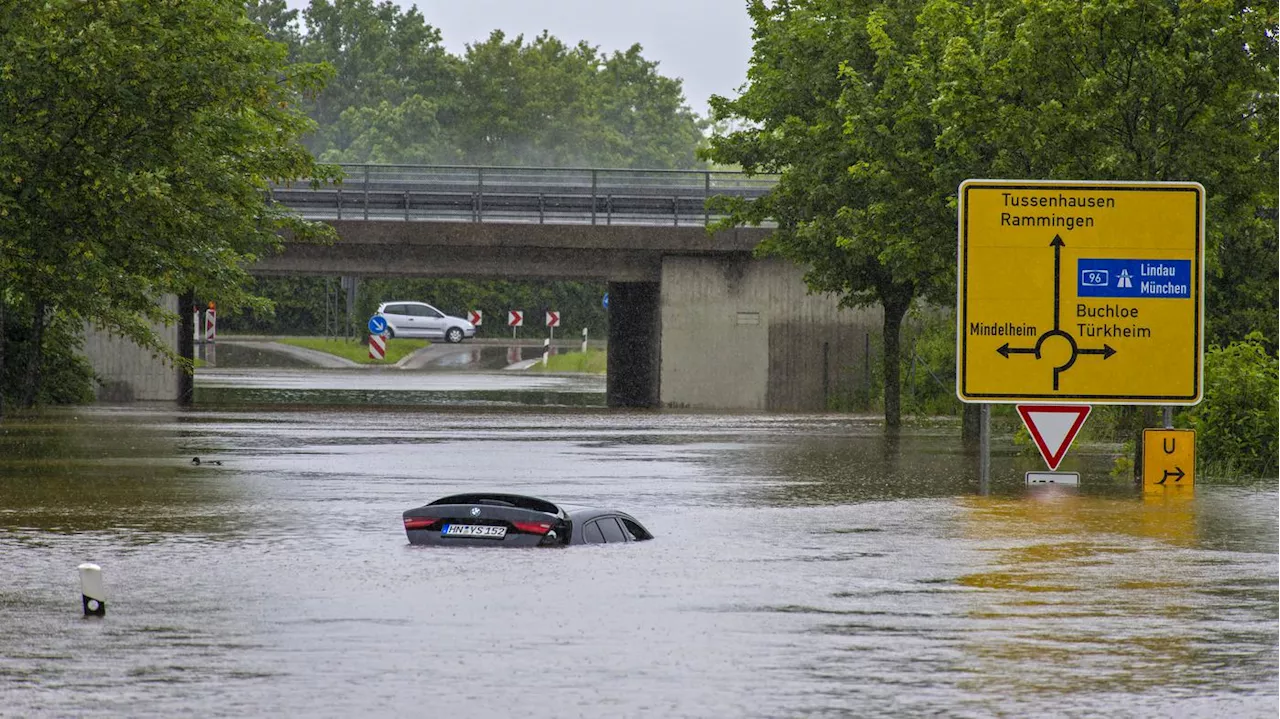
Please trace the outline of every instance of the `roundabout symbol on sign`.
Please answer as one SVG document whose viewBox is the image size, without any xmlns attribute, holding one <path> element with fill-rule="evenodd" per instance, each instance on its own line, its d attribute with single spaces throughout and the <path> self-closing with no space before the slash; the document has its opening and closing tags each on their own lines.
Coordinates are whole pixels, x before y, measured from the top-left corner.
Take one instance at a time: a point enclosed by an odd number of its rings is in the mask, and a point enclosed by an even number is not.
<svg viewBox="0 0 1280 719">
<path fill-rule="evenodd" d="M 1059 390 L 1059 375 L 1074 365 L 1079 355 L 1101 355 L 1104 361 L 1117 353 L 1110 345 L 1104 343 L 1102 348 L 1080 348 L 1074 336 L 1060 328 L 1061 258 L 1061 248 L 1066 245 L 1059 234 L 1049 243 L 1054 249 L 1054 275 L 1053 288 L 1054 292 L 1053 329 L 1042 333 L 1037 340 L 1034 347 L 1010 347 L 1008 341 L 995 350 L 1007 359 L 1012 354 L 1033 354 L 1037 360 L 1042 359 L 1042 348 L 1046 340 L 1052 337 L 1063 337 L 1070 347 L 1070 355 L 1064 363 L 1053 368 L 1053 391 Z"/>
</svg>

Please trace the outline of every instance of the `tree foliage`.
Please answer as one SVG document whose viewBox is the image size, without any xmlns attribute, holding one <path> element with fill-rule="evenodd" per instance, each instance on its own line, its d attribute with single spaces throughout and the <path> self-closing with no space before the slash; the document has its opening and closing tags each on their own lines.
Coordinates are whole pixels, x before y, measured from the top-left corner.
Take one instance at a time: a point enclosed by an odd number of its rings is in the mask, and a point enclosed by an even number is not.
<svg viewBox="0 0 1280 719">
<path fill-rule="evenodd" d="M 307 238 L 324 230 L 265 203 L 269 182 L 325 175 L 297 139 L 313 125 L 295 106 L 301 92 L 318 88 L 324 76 L 321 67 L 287 64 L 284 47 L 268 40 L 238 0 L 197 0 L 155 3 L 60 0 L 38 3 L 7 1 L 0 5 L 0 272 L 5 305 L 24 310 L 34 333 L 29 361 L 40 364 L 44 330 L 56 320 L 88 321 L 159 352 L 171 353 L 153 330 L 153 323 L 171 321 L 156 303 L 161 295 L 193 290 L 232 306 L 256 301 L 244 288 L 247 263 L 278 246 L 282 229 Z"/>
<path fill-rule="evenodd" d="M 1254 332 L 1242 340 L 1223 347 L 1215 346 L 1208 351 L 1205 361 L 1205 402 L 1180 416 L 1179 421 L 1197 430 L 1198 453 L 1202 461 L 1226 473 L 1260 477 L 1276 477 L 1280 455 L 1280 420 L 1277 416 L 1276 403 L 1280 385 L 1280 368 L 1275 357 L 1267 352 L 1264 335 Z"/>
<path fill-rule="evenodd" d="M 313 0 L 299 15 L 280 0 L 261 0 L 253 5 L 254 16 L 300 60 L 329 63 L 335 70 L 334 80 L 307 107 L 319 129 L 306 143 L 324 161 L 393 163 L 687 168 L 699 165 L 694 153 L 701 138 L 701 122 L 686 105 L 679 80 L 660 75 L 656 63 L 646 60 L 639 45 L 606 55 L 584 41 L 572 46 L 544 32 L 531 41 L 497 32 L 469 46 L 460 58 L 446 52 L 439 32 L 415 9 L 403 10 L 393 2 L 368 0 Z"/>
<path fill-rule="evenodd" d="M 713 137 L 707 157 L 752 172 L 782 172 L 779 186 L 762 200 L 734 205 L 733 222 L 778 221 L 778 229 L 760 250 L 789 257 L 809 268 L 806 279 L 813 291 L 836 293 L 847 304 L 881 303 L 885 310 L 885 419 L 896 425 L 898 382 L 897 334 L 904 309 L 918 296 L 949 303 L 954 285 L 955 192 L 964 177 L 1200 181 L 1208 190 L 1209 335 L 1222 343 L 1253 327 L 1266 331 L 1271 348 L 1275 343 L 1274 310 L 1277 304 L 1275 224 L 1258 213 L 1277 204 L 1276 10 L 1225 0 L 1182 2 L 1087 0 L 881 0 L 871 3 L 848 0 L 754 1 L 748 6 L 756 27 L 748 87 L 738 99 L 712 98 L 716 120 L 737 122 L 739 129 Z"/>
</svg>

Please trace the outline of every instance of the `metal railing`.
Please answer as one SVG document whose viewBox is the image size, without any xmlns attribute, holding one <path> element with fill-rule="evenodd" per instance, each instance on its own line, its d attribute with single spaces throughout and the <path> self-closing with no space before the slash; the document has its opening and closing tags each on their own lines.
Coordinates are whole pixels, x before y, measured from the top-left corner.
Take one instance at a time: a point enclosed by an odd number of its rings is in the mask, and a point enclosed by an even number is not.
<svg viewBox="0 0 1280 719">
<path fill-rule="evenodd" d="M 710 209 L 706 200 L 717 195 L 756 199 L 775 185 L 775 176 L 751 176 L 738 172 L 682 170 L 639 170 L 346 164 L 341 166 L 346 176 L 340 185 L 273 187 L 270 198 L 295 210 L 308 219 L 501 222 L 557 224 L 702 226 L 722 218 Z"/>
</svg>

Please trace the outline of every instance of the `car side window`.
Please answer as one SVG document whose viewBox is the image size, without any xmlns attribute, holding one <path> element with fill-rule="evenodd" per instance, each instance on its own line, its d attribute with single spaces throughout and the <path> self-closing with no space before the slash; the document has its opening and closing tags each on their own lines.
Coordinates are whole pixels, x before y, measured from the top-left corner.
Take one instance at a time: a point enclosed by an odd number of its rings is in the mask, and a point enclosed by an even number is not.
<svg viewBox="0 0 1280 719">
<path fill-rule="evenodd" d="M 422 308 L 425 316 L 435 318 L 443 318 L 445 315 L 441 312 L 431 307 L 427 306 Z"/>
<path fill-rule="evenodd" d="M 408 305 L 408 313 L 414 316 L 421 317 L 429 317 L 434 316 L 428 307 L 421 305 Z"/>
<path fill-rule="evenodd" d="M 647 533 L 636 523 L 624 518 L 619 518 L 625 532 L 629 541 L 641 541 L 647 537 Z"/>
<path fill-rule="evenodd" d="M 401 315 L 405 314 L 404 307 L 405 306 L 401 305 L 391 304 L 393 305 L 388 305 L 383 309 L 383 314 L 388 314 Z"/>
<path fill-rule="evenodd" d="M 607 543 L 620 543 L 628 541 L 616 519 L 612 517 L 607 517 L 596 520 Z"/>
<path fill-rule="evenodd" d="M 595 521 L 587 523 L 584 527 L 584 538 L 587 543 L 604 543 L 604 537 Z"/>
</svg>

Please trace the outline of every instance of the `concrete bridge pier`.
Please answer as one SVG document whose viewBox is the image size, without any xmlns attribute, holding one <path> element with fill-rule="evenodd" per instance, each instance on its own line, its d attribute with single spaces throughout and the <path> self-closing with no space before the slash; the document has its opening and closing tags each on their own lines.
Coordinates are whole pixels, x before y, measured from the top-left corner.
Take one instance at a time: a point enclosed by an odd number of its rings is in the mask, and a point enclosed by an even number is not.
<svg viewBox="0 0 1280 719">
<path fill-rule="evenodd" d="M 656 282 L 610 282 L 608 286 L 609 300 L 609 333 L 607 349 L 607 404 L 611 407 L 658 407 L 660 402 L 659 385 L 662 334 L 660 304 L 660 285 Z"/>
</svg>

